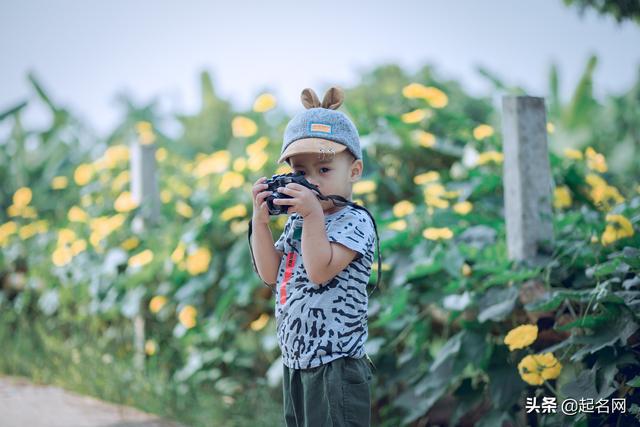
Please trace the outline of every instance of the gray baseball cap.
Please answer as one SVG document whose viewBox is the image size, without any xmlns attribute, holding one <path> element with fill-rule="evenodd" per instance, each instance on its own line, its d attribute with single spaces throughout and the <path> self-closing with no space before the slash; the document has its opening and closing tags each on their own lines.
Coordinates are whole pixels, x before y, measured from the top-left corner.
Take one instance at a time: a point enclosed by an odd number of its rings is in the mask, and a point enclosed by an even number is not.
<svg viewBox="0 0 640 427">
<path fill-rule="evenodd" d="M 302 103 L 308 109 L 296 115 L 290 120 L 285 129 L 280 157 L 277 163 L 284 163 L 291 155 L 306 153 L 320 153 L 324 159 L 327 155 L 332 156 L 347 149 L 358 159 L 362 158 L 358 130 L 351 120 L 343 113 L 335 110 L 342 104 L 344 97 L 343 92 L 340 88 L 332 87 L 326 93 L 321 104 L 314 90 L 307 88 L 303 90 L 301 96 Z"/>
</svg>

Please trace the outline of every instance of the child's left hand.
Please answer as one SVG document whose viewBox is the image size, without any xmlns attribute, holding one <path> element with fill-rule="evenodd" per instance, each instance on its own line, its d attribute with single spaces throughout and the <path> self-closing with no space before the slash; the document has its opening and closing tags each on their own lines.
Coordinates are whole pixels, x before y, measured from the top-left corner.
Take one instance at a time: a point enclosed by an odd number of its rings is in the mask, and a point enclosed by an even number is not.
<svg viewBox="0 0 640 427">
<path fill-rule="evenodd" d="M 276 190 L 293 198 L 281 199 L 274 199 L 272 203 L 279 205 L 290 205 L 287 214 L 298 212 L 302 217 L 306 217 L 312 214 L 318 214 L 323 215 L 323 210 L 315 192 L 306 187 L 296 183 L 289 183 L 284 187 L 280 187 Z"/>
</svg>

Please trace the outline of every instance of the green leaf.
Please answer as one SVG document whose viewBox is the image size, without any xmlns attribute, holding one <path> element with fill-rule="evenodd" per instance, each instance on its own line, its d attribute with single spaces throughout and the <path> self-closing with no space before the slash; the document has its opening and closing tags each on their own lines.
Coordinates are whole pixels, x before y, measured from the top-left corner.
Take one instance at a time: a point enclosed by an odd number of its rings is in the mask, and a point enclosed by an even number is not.
<svg viewBox="0 0 640 427">
<path fill-rule="evenodd" d="M 400 288 L 394 292 L 390 307 L 387 307 L 376 321 L 372 323 L 372 327 L 380 327 L 386 325 L 396 319 L 405 312 L 407 305 L 409 294 L 408 289 L 404 288 Z"/>
<path fill-rule="evenodd" d="M 503 320 L 506 316 L 512 312 L 519 292 L 516 287 L 501 288 L 495 287 L 489 289 L 485 295 L 479 300 L 478 305 L 479 308 L 478 321 L 482 323 L 488 320 L 498 321 Z"/>
<path fill-rule="evenodd" d="M 545 294 L 540 301 L 527 304 L 524 306 L 525 310 L 533 312 L 555 310 L 566 299 L 577 302 L 584 303 L 588 302 L 593 296 L 593 289 L 579 290 L 563 290 L 555 289 Z"/>
<path fill-rule="evenodd" d="M 27 101 L 24 101 L 2 112 L 0 112 L 0 121 L 4 120 L 4 119 L 17 113 L 27 106 Z"/>
<path fill-rule="evenodd" d="M 627 386 L 628 385 L 635 388 L 640 388 L 640 375 L 638 375 L 631 380 L 627 382 Z"/>
<path fill-rule="evenodd" d="M 615 318 L 612 314 L 607 313 L 602 315 L 590 315 L 580 318 L 561 326 L 553 328 L 560 331 L 566 331 L 576 327 L 583 328 L 587 328 L 594 329 L 599 327 L 609 322 Z"/>
</svg>

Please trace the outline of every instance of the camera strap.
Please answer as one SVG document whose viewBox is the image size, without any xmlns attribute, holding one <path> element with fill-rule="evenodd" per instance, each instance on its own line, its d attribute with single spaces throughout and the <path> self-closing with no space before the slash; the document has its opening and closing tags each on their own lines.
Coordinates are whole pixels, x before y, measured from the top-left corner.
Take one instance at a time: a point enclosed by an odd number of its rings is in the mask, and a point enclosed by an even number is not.
<svg viewBox="0 0 640 427">
<path fill-rule="evenodd" d="M 369 295 L 369 298 L 380 283 L 382 274 L 382 257 L 381 255 L 379 237 L 376 222 L 372 214 L 365 207 L 351 201 L 350 201 L 343 197 L 338 195 L 333 195 L 323 196 L 318 190 L 314 190 L 318 192 L 317 197 L 322 200 L 332 200 L 335 206 L 351 206 L 357 209 L 363 210 L 371 218 L 376 236 L 376 243 L 378 259 L 377 266 L 378 264 L 376 285 Z M 252 259 L 252 264 L 254 269 L 260 278 L 256 265 L 251 243 L 252 225 L 252 221 L 249 219 L 248 230 L 248 235 L 249 247 Z M 264 284 L 271 288 L 274 295 L 276 292 L 274 287 L 263 281 Z"/>
</svg>

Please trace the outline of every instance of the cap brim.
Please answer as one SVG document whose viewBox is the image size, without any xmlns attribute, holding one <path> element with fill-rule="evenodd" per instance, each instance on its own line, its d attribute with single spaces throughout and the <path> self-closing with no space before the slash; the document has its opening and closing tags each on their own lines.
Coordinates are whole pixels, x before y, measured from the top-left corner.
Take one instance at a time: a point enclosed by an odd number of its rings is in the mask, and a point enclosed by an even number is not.
<svg viewBox="0 0 640 427">
<path fill-rule="evenodd" d="M 292 142 L 285 150 L 279 158 L 278 163 L 283 163 L 288 158 L 297 154 L 317 153 L 321 155 L 329 156 L 333 153 L 337 154 L 347 149 L 346 145 L 341 144 L 336 142 L 320 138 L 304 138 Z"/>
</svg>

